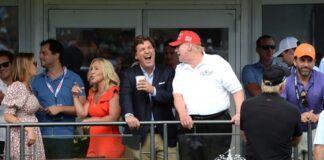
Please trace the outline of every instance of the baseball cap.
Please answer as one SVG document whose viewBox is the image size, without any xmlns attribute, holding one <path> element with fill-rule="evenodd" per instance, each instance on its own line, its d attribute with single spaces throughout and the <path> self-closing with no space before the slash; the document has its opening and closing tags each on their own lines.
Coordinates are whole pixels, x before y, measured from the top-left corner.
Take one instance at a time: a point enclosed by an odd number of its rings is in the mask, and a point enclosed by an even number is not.
<svg viewBox="0 0 324 160">
<path fill-rule="evenodd" d="M 196 33 L 192 31 L 188 30 L 181 30 L 179 34 L 177 40 L 169 43 L 170 46 L 178 46 L 186 42 L 191 43 L 198 45 L 201 45 L 201 41 L 199 35 Z"/>
<path fill-rule="evenodd" d="M 276 57 L 280 56 L 284 51 L 288 49 L 295 48 L 298 46 L 298 40 L 294 37 L 287 37 L 283 39 L 282 39 L 279 44 L 279 48 L 277 52 L 275 52 L 273 56 Z"/>
<path fill-rule="evenodd" d="M 263 83 L 268 86 L 275 86 L 283 82 L 290 74 L 290 73 L 289 69 L 281 66 L 275 65 L 273 65 L 269 68 L 265 69 L 263 76 Z"/>
<path fill-rule="evenodd" d="M 311 44 L 305 43 L 303 43 L 299 45 L 296 49 L 294 53 L 294 57 L 300 58 L 300 57 L 304 56 L 308 56 L 312 58 L 314 61 L 315 59 L 315 49 Z"/>
</svg>

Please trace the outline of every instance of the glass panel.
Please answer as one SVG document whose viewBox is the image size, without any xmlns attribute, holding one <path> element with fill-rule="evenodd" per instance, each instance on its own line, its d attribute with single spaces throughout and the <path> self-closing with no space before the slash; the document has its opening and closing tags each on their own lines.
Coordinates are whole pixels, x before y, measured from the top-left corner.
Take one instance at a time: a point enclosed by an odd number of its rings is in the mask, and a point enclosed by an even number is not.
<svg viewBox="0 0 324 160">
<path fill-rule="evenodd" d="M 81 70 L 87 70 L 93 58 L 102 57 L 110 60 L 113 64 L 118 73 L 122 68 L 129 67 L 133 62 L 134 57 L 132 52 L 131 47 L 134 41 L 135 33 L 135 28 L 56 28 L 56 37 L 66 48 L 66 52 L 80 53 L 80 56 L 72 56 L 69 58 L 76 58 L 80 57 L 80 66 L 75 69 L 80 69 L 81 65 Z M 74 65 L 68 58 L 66 59 L 71 63 L 65 64 L 69 69 L 69 64 L 70 65 Z M 75 68 L 71 66 L 70 68 Z"/>
<path fill-rule="evenodd" d="M 0 6 L 0 50 L 8 50 L 12 52 L 18 52 L 18 47 L 19 49 L 18 42 L 18 7 L 12 6 L 9 7 L 5 6 Z"/>
<path fill-rule="evenodd" d="M 224 58 L 224 59 L 228 60 L 228 48 L 229 32 L 228 28 L 191 28 L 188 30 L 192 30 L 196 32 L 201 37 L 202 45 L 205 47 L 206 53 L 211 54 L 218 54 Z M 177 28 L 167 28 L 169 29 L 161 28 L 150 28 L 150 36 L 154 39 L 156 43 L 156 47 L 158 56 L 156 57 L 162 57 L 157 59 L 158 62 L 161 62 L 161 58 L 163 58 L 164 43 L 165 43 L 171 40 L 175 40 L 176 39 L 178 35 L 180 30 L 184 30 L 183 29 Z"/>
</svg>

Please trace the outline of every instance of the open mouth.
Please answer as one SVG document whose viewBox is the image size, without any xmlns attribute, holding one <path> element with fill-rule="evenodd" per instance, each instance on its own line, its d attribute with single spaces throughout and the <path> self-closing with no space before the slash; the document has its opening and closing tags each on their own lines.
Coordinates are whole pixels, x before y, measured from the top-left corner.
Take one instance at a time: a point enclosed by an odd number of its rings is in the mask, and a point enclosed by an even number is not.
<svg viewBox="0 0 324 160">
<path fill-rule="evenodd" d="M 144 59 L 147 60 L 151 60 L 152 56 L 145 56 Z"/>
</svg>

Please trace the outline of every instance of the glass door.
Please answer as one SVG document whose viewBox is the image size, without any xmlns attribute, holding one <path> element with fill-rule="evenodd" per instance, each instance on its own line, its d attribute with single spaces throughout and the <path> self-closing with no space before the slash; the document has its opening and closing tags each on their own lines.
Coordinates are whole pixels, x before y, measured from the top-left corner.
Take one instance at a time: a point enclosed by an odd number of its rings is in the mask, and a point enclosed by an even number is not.
<svg viewBox="0 0 324 160">
<path fill-rule="evenodd" d="M 143 24 L 144 33 L 154 38 L 157 45 L 157 50 L 160 57 L 163 57 L 164 43 L 167 41 L 176 39 L 180 30 L 184 29 L 188 29 L 192 30 L 196 32 L 201 36 L 202 44 L 205 48 L 207 54 L 218 54 L 231 63 L 233 69 L 235 65 L 235 35 L 234 31 L 235 25 L 235 12 L 232 10 L 145 10 L 144 13 L 144 26 Z"/>
<path fill-rule="evenodd" d="M 50 10 L 49 15 L 49 37 L 54 37 L 64 45 L 66 53 L 65 64 L 68 68 L 74 69 L 79 69 L 81 65 L 81 70 L 87 70 L 89 65 L 93 58 L 102 57 L 110 60 L 118 73 L 122 68 L 130 66 L 133 61 L 133 54 L 131 48 L 136 34 L 141 34 L 142 28 L 141 10 Z"/>
</svg>

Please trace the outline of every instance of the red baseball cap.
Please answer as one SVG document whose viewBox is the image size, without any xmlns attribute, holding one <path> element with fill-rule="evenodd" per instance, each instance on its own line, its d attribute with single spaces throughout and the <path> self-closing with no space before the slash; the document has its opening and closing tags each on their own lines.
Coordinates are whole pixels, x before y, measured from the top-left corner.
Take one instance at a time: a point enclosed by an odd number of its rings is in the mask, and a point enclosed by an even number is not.
<svg viewBox="0 0 324 160">
<path fill-rule="evenodd" d="M 192 31 L 186 30 L 182 30 L 179 34 L 179 35 L 176 41 L 172 42 L 169 43 L 170 46 L 178 46 L 186 42 L 191 43 L 198 45 L 201 45 L 201 41 L 199 35 L 196 33 Z"/>
</svg>

